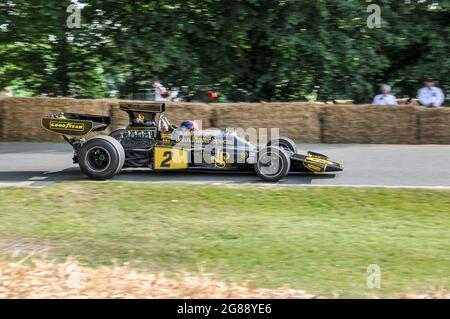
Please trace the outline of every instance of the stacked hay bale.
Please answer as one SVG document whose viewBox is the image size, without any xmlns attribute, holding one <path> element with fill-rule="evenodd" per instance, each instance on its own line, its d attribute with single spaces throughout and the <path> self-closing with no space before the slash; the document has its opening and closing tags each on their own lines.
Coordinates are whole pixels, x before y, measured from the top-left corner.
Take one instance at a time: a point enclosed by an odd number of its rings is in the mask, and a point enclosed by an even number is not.
<svg viewBox="0 0 450 319">
<path fill-rule="evenodd" d="M 322 119 L 323 143 L 349 143 L 372 144 L 417 144 L 417 131 L 418 113 L 420 109 L 410 106 L 400 106 L 396 107 L 388 106 L 358 105 L 338 105 L 328 106 L 323 107 Z"/>
<path fill-rule="evenodd" d="M 1 129 L 0 136 L 2 140 L 7 141 L 63 141 L 59 135 L 49 132 L 41 127 L 41 118 L 52 113 L 63 112 L 86 113 L 90 114 L 109 115 L 109 104 L 107 100 L 82 100 L 67 98 L 38 98 L 16 97 L 7 97 L 1 99 L 0 115 Z M 103 134 L 109 134 L 107 129 Z"/>
<path fill-rule="evenodd" d="M 222 129 L 231 128 L 235 129 L 262 128 L 280 128 L 280 135 L 290 137 L 298 143 L 345 143 L 390 144 L 450 144 L 450 108 L 426 109 L 408 105 L 395 107 L 366 105 L 335 105 L 312 103 L 228 103 L 213 104 L 191 103 L 167 103 L 166 108 L 166 115 L 172 123 L 177 124 L 184 120 L 195 120 L 202 123 L 202 128 L 216 127 Z M 46 115 L 58 112 L 67 112 L 109 115 L 113 117 L 112 126 L 106 130 L 95 134 L 109 134 L 111 130 L 126 126 L 129 120 L 127 114 L 119 109 L 119 100 L 82 100 L 67 98 L 44 98 L 0 97 L 0 141 L 62 141 L 61 137 L 47 131 L 41 127 L 41 118 Z"/>
<path fill-rule="evenodd" d="M 430 109 L 422 108 L 419 113 L 419 122 L 418 143 L 423 144 L 450 144 L 450 108 L 438 108 Z"/>
<path fill-rule="evenodd" d="M 169 120 L 174 124 L 178 124 L 183 121 L 188 120 L 193 120 L 197 122 L 203 129 L 211 127 L 213 123 L 214 109 L 214 105 L 201 103 L 167 103 L 166 106 L 166 111 L 165 113 Z"/>
<path fill-rule="evenodd" d="M 127 113 L 119 109 L 119 102 L 122 100 L 110 100 L 109 103 L 110 114 L 112 118 L 111 130 L 113 131 L 114 130 L 120 128 L 126 127 L 129 123 L 129 119 Z"/>
<path fill-rule="evenodd" d="M 2 140 L 3 134 L 3 122 L 4 114 L 3 116 L 4 110 L 5 98 L 1 97 L 0 98 L 0 141 Z"/>
<path fill-rule="evenodd" d="M 213 107 L 214 116 L 212 125 L 221 129 L 234 128 L 232 129 L 241 128 L 245 129 L 250 128 L 260 129 L 258 128 L 279 128 L 279 134 L 293 139 L 298 143 L 321 143 L 321 138 L 320 117 L 321 105 L 310 103 L 233 103 L 227 104 L 214 104 Z"/>
</svg>

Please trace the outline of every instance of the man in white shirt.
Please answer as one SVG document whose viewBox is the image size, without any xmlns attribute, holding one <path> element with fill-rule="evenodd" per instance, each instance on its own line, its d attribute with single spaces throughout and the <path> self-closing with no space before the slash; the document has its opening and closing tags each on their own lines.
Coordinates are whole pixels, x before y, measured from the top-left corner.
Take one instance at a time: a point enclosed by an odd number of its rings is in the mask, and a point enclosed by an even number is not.
<svg viewBox="0 0 450 319">
<path fill-rule="evenodd" d="M 418 92 L 418 96 L 417 96 L 420 102 L 423 106 L 430 107 L 440 107 L 444 101 L 444 95 L 442 90 L 434 85 L 434 81 L 431 79 L 426 79 L 424 82 L 424 87 L 419 90 Z"/>
<path fill-rule="evenodd" d="M 159 102 L 166 101 L 169 96 L 169 94 L 166 88 L 158 81 L 154 81 L 153 83 L 152 81 L 152 85 L 154 93 L 154 100 Z"/>
<path fill-rule="evenodd" d="M 384 84 L 380 86 L 380 90 L 381 94 L 377 95 L 374 99 L 372 104 L 375 105 L 397 105 L 397 101 L 395 96 L 391 94 L 390 95 L 391 89 L 390 85 Z"/>
</svg>

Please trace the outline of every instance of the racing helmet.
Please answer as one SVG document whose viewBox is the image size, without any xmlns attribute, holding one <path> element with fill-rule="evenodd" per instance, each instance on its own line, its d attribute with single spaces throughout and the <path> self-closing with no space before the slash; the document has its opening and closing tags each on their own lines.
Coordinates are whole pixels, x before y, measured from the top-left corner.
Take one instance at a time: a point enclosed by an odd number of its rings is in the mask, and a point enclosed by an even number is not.
<svg viewBox="0 0 450 319">
<path fill-rule="evenodd" d="M 198 126 L 196 122 L 192 121 L 188 120 L 190 121 L 185 121 L 180 124 L 180 128 L 188 130 L 193 131 L 198 129 Z"/>
</svg>

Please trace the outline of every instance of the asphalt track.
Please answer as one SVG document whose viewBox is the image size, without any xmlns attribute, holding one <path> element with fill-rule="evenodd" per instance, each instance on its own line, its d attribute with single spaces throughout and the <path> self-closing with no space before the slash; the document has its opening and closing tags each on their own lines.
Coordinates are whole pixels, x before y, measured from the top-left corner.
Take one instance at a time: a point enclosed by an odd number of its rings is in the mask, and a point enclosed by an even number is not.
<svg viewBox="0 0 450 319">
<path fill-rule="evenodd" d="M 310 150 L 324 153 L 331 159 L 345 164 L 345 171 L 336 175 L 294 174 L 290 175 L 277 185 L 348 186 L 360 186 L 450 188 L 450 145 L 299 145 L 299 149 L 303 151 Z M 82 181 L 88 180 L 80 171 L 77 165 L 72 164 L 72 151 L 70 146 L 63 143 L 0 143 L 0 186 L 43 186 L 62 181 Z M 213 184 L 264 184 L 254 173 L 246 173 L 164 172 L 158 173 L 142 169 L 126 169 L 115 177 L 114 181 L 147 182 L 155 182 Z"/>
</svg>

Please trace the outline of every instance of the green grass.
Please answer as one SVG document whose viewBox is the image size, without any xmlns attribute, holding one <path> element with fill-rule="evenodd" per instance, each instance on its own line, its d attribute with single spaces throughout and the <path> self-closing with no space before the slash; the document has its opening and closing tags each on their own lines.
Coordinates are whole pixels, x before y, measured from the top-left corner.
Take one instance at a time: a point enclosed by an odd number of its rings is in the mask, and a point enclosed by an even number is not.
<svg viewBox="0 0 450 319">
<path fill-rule="evenodd" d="M 93 266 L 129 261 L 140 268 L 169 273 L 176 271 L 195 271 L 201 268 L 229 281 L 246 282 L 253 287 L 280 287 L 286 285 L 324 296 L 363 297 L 374 294 L 383 297 L 392 297 L 404 292 L 419 292 L 450 288 L 450 191 L 381 189 L 313 188 L 214 187 L 208 186 L 113 183 L 57 184 L 44 188 L 0 188 L 0 242 L 19 240 L 37 243 L 49 243 L 55 247 L 51 252 L 51 257 L 62 258 L 71 255 L 81 261 Z M 369 290 L 366 283 L 368 264 L 379 264 L 382 272 L 382 289 Z"/>
</svg>

